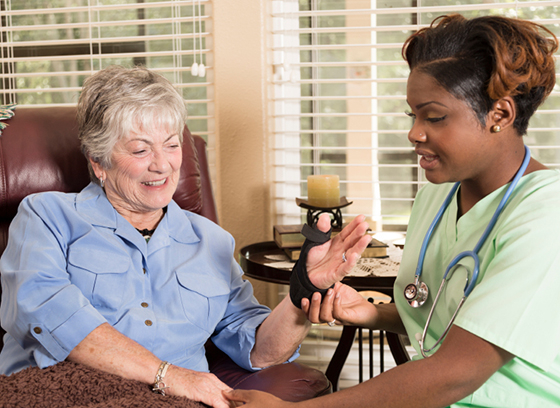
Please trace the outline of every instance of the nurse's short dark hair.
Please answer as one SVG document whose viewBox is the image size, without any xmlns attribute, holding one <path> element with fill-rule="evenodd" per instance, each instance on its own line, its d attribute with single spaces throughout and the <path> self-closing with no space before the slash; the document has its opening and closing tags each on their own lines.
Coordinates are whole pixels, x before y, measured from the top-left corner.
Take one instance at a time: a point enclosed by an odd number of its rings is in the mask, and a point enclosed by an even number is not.
<svg viewBox="0 0 560 408">
<path fill-rule="evenodd" d="M 94 74 L 85 81 L 78 102 L 77 115 L 82 152 L 85 156 L 100 164 L 105 169 L 110 168 L 112 152 L 119 139 L 131 133 L 151 132 L 155 129 L 165 129 L 178 135 L 181 142 L 187 115 L 186 106 L 183 98 L 171 83 L 164 77 L 143 67 L 127 68 L 119 66 L 110 66 Z M 90 165 L 90 180 L 100 184 Z"/>
<path fill-rule="evenodd" d="M 455 97 L 466 102 L 475 113 L 480 123 L 484 126 L 488 114 L 497 100 L 510 95 L 515 101 L 516 117 L 513 125 L 520 136 L 526 134 L 529 120 L 553 89 L 555 82 L 555 68 L 553 55 L 558 48 L 558 41 L 553 33 L 541 25 L 528 21 L 497 16 L 489 16 L 467 19 L 459 14 L 439 17 L 433 21 L 430 27 L 423 28 L 408 38 L 403 47 L 402 54 L 412 72 L 416 69 L 434 78 L 441 86 Z"/>
</svg>

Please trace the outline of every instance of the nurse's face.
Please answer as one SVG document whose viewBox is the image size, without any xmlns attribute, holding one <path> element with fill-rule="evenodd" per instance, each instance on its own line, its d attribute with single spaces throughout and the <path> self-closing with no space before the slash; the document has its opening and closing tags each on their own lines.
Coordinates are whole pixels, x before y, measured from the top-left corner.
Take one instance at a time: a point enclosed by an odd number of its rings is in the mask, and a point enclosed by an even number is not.
<svg viewBox="0 0 560 408">
<path fill-rule="evenodd" d="M 94 168 L 98 177 L 100 172 L 105 181 L 105 191 L 108 199 L 118 212 L 129 221 L 143 215 L 158 212 L 169 204 L 177 187 L 182 159 L 182 151 L 179 136 L 173 131 L 159 129 L 149 133 L 131 133 L 117 142 L 112 154 L 112 168 L 106 169 Z"/>
<path fill-rule="evenodd" d="M 415 151 L 420 157 L 419 165 L 425 170 L 426 178 L 433 183 L 438 183 L 474 180 L 486 174 L 492 163 L 495 146 L 492 145 L 492 139 L 489 135 L 489 130 L 483 127 L 468 104 L 456 98 L 439 85 L 432 77 L 417 70 L 413 70 L 409 77 L 407 85 L 407 101 L 411 109 L 410 116 L 414 118 L 414 123 L 408 135 L 409 140 L 415 145 Z"/>
</svg>

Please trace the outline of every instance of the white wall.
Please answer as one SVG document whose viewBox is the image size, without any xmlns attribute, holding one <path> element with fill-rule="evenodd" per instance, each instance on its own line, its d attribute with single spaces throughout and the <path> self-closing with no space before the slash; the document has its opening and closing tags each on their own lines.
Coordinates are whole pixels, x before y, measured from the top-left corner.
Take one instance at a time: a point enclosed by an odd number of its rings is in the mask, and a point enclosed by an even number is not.
<svg viewBox="0 0 560 408">
<path fill-rule="evenodd" d="M 272 209 L 270 195 L 272 176 L 270 137 L 268 131 L 267 90 L 269 77 L 266 50 L 268 13 L 266 13 L 267 0 L 215 0 L 213 4 L 214 19 L 215 73 L 216 141 L 217 182 L 214 186 L 221 226 L 231 233 L 236 240 L 236 252 L 243 246 L 253 243 L 272 239 Z M 262 303 L 275 303 L 273 286 L 253 281 L 257 296 Z"/>
</svg>

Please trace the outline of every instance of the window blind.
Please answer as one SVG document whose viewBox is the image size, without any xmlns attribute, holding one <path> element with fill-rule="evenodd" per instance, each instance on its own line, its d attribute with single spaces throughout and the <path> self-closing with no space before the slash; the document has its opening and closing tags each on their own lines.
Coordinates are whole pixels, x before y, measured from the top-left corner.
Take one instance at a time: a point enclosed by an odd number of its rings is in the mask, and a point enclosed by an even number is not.
<svg viewBox="0 0 560 408">
<path fill-rule="evenodd" d="M 343 210 L 345 218 L 365 213 L 375 230 L 405 230 L 416 191 L 426 182 L 407 135 L 412 123 L 406 115 L 406 82 L 409 71 L 401 56 L 401 48 L 405 39 L 420 28 L 427 26 L 440 14 L 460 13 L 468 18 L 493 14 L 535 20 L 560 36 L 560 1 L 419 0 L 270 0 L 272 13 L 273 103 L 273 128 L 275 139 L 275 199 L 278 224 L 300 223 L 303 219 L 303 210 L 296 206 L 294 197 L 307 197 L 306 179 L 309 174 L 339 174 L 341 182 L 341 194 L 354 203 Z M 556 89 L 531 120 L 525 142 L 530 146 L 533 156 L 551 168 L 560 168 L 560 93 Z"/>
<path fill-rule="evenodd" d="M 59 106 L 76 104 L 83 81 L 97 71 L 113 64 L 129 67 L 143 65 L 163 75 L 176 85 L 186 101 L 189 114 L 188 125 L 191 131 L 207 138 L 212 149 L 214 128 L 213 109 L 212 9 L 210 0 L 28 0 L 24 1 L 2 0 L 0 13 L 1 57 L 2 65 L 0 75 L 2 104 L 17 103 L 21 108 L 27 105 L 40 106 Z M 195 61 L 206 66 L 205 76 L 192 76 L 191 67 Z"/>
</svg>

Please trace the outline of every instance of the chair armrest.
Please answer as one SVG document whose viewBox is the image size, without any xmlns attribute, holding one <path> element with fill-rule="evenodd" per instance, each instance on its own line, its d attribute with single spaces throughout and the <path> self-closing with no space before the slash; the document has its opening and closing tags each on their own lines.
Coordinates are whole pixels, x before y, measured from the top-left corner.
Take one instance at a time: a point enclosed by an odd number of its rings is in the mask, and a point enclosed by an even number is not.
<svg viewBox="0 0 560 408">
<path fill-rule="evenodd" d="M 293 402 L 302 401 L 331 393 L 332 387 L 329 381 L 321 371 L 298 363 L 288 363 L 272 366 L 262 370 L 254 372 L 243 369 L 236 364 L 224 353 L 209 341 L 206 347 L 207 358 L 209 363 L 210 371 L 226 384 L 235 389 L 258 390 L 268 392 L 283 400 Z"/>
</svg>

